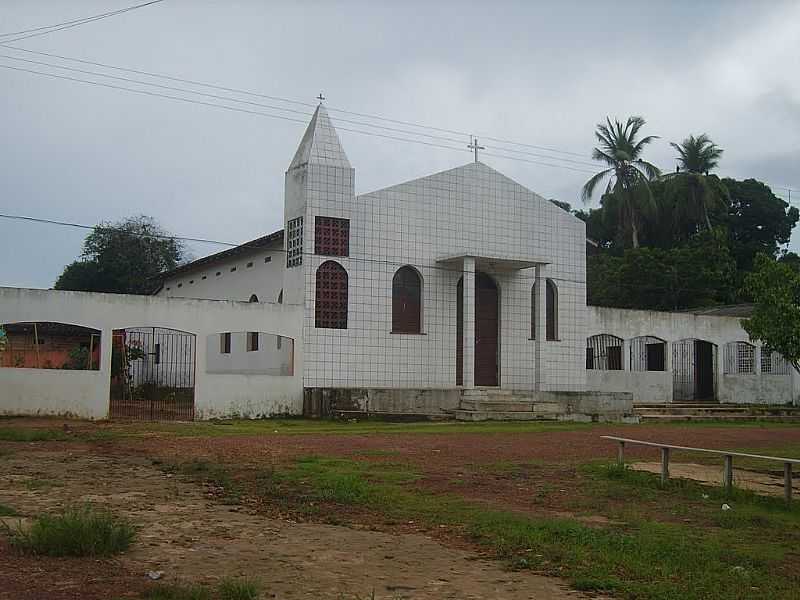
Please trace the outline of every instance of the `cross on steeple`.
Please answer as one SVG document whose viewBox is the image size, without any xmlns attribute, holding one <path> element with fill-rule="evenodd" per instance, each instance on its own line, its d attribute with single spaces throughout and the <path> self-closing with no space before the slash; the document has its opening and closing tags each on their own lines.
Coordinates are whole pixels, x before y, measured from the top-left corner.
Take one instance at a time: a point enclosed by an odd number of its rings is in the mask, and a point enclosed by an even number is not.
<svg viewBox="0 0 800 600">
<path fill-rule="evenodd" d="M 321 91 L 320 93 L 317 97 L 317 98 L 320 102 L 320 103 L 324 101 L 326 99 Z"/>
<path fill-rule="evenodd" d="M 478 145 L 478 138 L 476 137 L 470 136 L 470 143 L 467 147 L 472 150 L 474 150 L 475 162 L 478 163 L 478 150 L 484 150 L 486 147 Z"/>
</svg>

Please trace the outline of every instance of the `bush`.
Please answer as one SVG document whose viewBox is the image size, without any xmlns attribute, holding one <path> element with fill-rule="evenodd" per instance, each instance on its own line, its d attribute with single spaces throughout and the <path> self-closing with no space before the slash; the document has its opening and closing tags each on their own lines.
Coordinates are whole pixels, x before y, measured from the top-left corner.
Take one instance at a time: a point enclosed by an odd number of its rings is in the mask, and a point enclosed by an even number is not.
<svg viewBox="0 0 800 600">
<path fill-rule="evenodd" d="M 40 516 L 27 528 L 20 526 L 10 532 L 12 545 L 20 550 L 34 554 L 52 556 L 107 556 L 127 550 L 135 539 L 135 529 L 127 520 L 89 505 L 68 507 L 59 513 L 48 514 Z"/>
</svg>

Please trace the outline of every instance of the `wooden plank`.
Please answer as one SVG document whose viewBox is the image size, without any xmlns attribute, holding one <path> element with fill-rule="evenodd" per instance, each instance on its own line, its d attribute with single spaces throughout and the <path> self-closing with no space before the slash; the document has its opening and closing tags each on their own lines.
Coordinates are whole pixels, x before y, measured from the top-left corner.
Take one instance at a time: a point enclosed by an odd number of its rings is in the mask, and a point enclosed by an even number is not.
<svg viewBox="0 0 800 600">
<path fill-rule="evenodd" d="M 669 478 L 669 464 L 670 448 L 666 447 L 662 447 L 661 450 L 662 461 L 661 478 L 661 484 L 664 485 L 666 484 Z"/>
<path fill-rule="evenodd" d="M 784 495 L 786 503 L 789 504 L 791 503 L 792 495 L 792 463 L 788 462 L 784 462 Z"/>
<path fill-rule="evenodd" d="M 600 438 L 621 442 L 659 448 L 669 448 L 675 450 L 680 450 L 715 454 L 725 456 L 734 456 L 777 461 L 792 464 L 800 464 L 800 459 L 796 459 L 736 452 L 682 446 L 651 442 L 613 436 L 607 436 L 605 435 Z"/>
<path fill-rule="evenodd" d="M 733 486 L 733 457 L 730 455 L 725 455 L 724 460 L 723 484 L 726 491 L 729 495 L 731 493 Z"/>
</svg>

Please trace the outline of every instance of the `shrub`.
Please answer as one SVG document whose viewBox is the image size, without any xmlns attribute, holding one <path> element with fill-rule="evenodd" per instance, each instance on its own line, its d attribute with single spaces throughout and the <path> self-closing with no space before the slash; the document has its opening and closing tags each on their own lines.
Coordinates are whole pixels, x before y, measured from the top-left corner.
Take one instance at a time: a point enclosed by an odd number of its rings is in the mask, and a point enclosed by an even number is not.
<svg viewBox="0 0 800 600">
<path fill-rule="evenodd" d="M 135 529 L 127 520 L 89 505 L 68 507 L 59 513 L 47 514 L 36 518 L 28 528 L 20 526 L 10 532 L 12 545 L 20 550 L 34 554 L 52 556 L 107 556 L 127 550 L 135 538 Z"/>
<path fill-rule="evenodd" d="M 261 590 L 261 585 L 256 580 L 244 578 L 244 579 L 225 578 L 220 581 L 217 589 L 217 593 L 219 600 L 257 600 Z"/>
</svg>

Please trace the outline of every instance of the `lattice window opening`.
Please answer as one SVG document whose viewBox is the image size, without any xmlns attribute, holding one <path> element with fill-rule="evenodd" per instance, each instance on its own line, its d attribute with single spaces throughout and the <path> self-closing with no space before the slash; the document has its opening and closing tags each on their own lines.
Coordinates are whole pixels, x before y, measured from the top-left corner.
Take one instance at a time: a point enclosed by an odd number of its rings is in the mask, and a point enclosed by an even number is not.
<svg viewBox="0 0 800 600">
<path fill-rule="evenodd" d="M 346 270 L 340 265 L 333 261 L 326 261 L 319 266 L 316 276 L 315 305 L 315 328 L 347 329 L 348 311 L 348 276 Z"/>
<path fill-rule="evenodd" d="M 666 359 L 667 345 L 666 341 L 654 336 L 640 336 L 630 340 L 629 344 L 630 348 L 630 370 L 639 372 L 652 371 L 666 371 Z"/>
<path fill-rule="evenodd" d="M 730 342 L 725 345 L 724 368 L 724 374 L 755 374 L 755 346 L 746 342 L 739 342 Z"/>
<path fill-rule="evenodd" d="M 587 338 L 586 359 L 586 368 L 589 370 L 623 370 L 623 362 L 622 358 L 624 343 L 624 339 L 608 334 L 599 334 Z"/>
<path fill-rule="evenodd" d="M 349 219 L 320 216 L 315 216 L 315 253 L 319 255 L 330 256 L 349 256 Z"/>
<path fill-rule="evenodd" d="M 288 221 L 286 230 L 287 250 L 287 266 L 288 268 L 302 265 L 303 251 L 303 216 Z"/>
<path fill-rule="evenodd" d="M 789 363 L 782 355 L 763 346 L 761 349 L 761 361 L 760 359 L 761 373 L 769 375 L 789 375 Z"/>
</svg>

